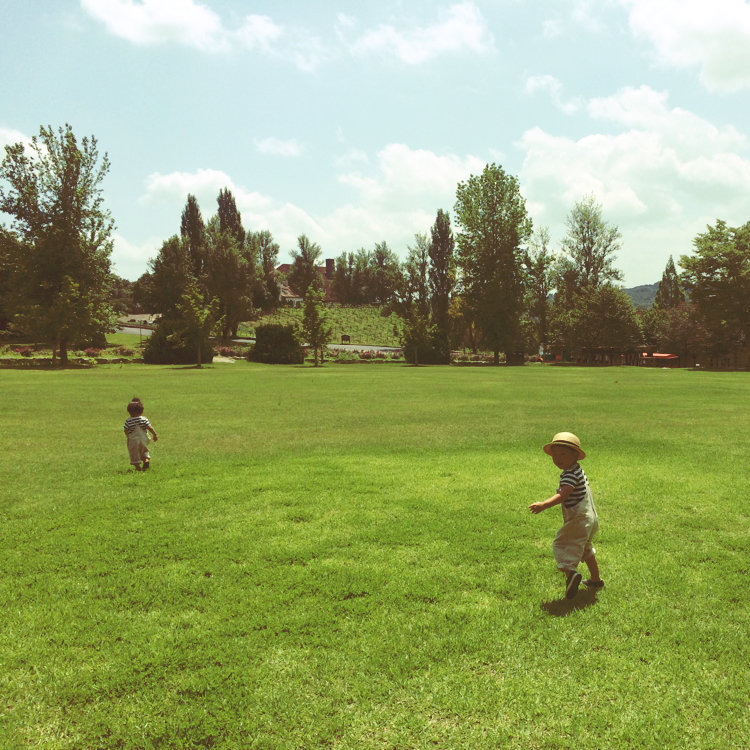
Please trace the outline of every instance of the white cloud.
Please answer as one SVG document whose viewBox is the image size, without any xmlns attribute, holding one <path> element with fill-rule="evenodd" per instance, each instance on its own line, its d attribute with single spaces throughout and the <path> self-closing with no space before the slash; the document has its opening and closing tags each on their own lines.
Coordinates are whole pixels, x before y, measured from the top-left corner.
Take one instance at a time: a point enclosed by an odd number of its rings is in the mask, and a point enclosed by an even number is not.
<svg viewBox="0 0 750 750">
<path fill-rule="evenodd" d="M 0 162 L 4 156 L 4 147 L 7 145 L 13 145 L 17 143 L 23 143 L 27 148 L 31 143 L 31 137 L 17 130 L 13 129 L 0 127 Z"/>
<path fill-rule="evenodd" d="M 284 33 L 283 29 L 279 26 L 268 16 L 254 15 L 248 15 L 237 33 L 237 37 L 243 45 L 249 49 L 259 48 L 264 50 L 269 48 L 272 43 L 277 41 L 282 37 Z"/>
<path fill-rule="evenodd" d="M 621 227 L 625 240 L 624 259 L 627 253 L 629 266 L 623 265 L 627 278 L 638 277 L 650 253 L 689 252 L 692 237 L 703 228 L 707 214 L 734 222 L 746 214 L 743 198 L 750 180 L 750 160 L 741 153 L 747 150 L 747 139 L 733 128 L 721 128 L 685 110 L 669 107 L 666 95 L 646 87 L 625 89 L 611 96 L 588 101 L 588 111 L 591 117 L 619 127 L 619 132 L 608 134 L 592 134 L 576 139 L 553 135 L 537 127 L 526 131 L 518 144 L 525 154 L 520 179 L 536 222 L 562 227 L 566 215 L 576 201 L 591 193 L 602 203 L 606 218 Z M 656 238 L 669 235 L 668 227 L 680 246 L 658 246 Z"/>
<path fill-rule="evenodd" d="M 381 149 L 372 160 L 363 151 L 354 152 L 354 161 L 362 171 L 350 171 L 339 174 L 338 180 L 350 188 L 350 200 L 319 215 L 313 215 L 303 208 L 257 192 L 249 192 L 221 170 L 203 169 L 192 172 L 154 173 L 147 178 L 141 205 L 165 215 L 179 216 L 189 192 L 197 197 L 205 221 L 215 213 L 217 192 L 226 187 L 232 191 L 246 228 L 256 230 L 268 228 L 280 244 L 282 257 L 296 245 L 297 237 L 303 233 L 320 244 L 327 258 L 365 246 L 371 248 L 375 241 L 386 241 L 395 252 L 403 254 L 417 232 L 429 231 L 439 207 L 452 211 L 457 183 L 484 169 L 485 161 L 470 156 L 462 158 L 452 154 L 441 155 L 425 150 L 413 150 L 402 144 L 391 144 Z M 347 168 L 351 170 L 353 161 L 348 161 Z"/>
<path fill-rule="evenodd" d="M 353 55 L 377 54 L 396 58 L 408 64 L 421 64 L 442 54 L 469 51 L 475 53 L 485 53 L 493 48 L 492 37 L 477 6 L 472 2 L 465 2 L 450 7 L 435 24 L 411 29 L 401 29 L 387 23 L 351 39 L 345 40 L 355 29 L 354 19 L 343 15 L 339 15 L 338 34 Z"/>
<path fill-rule="evenodd" d="M 555 105 L 566 114 L 572 114 L 578 111 L 581 105 L 581 98 L 573 98 L 565 99 L 562 84 L 557 78 L 551 75 L 535 75 L 527 78 L 525 89 L 527 93 L 533 94 L 539 91 L 547 92 Z"/>
<path fill-rule="evenodd" d="M 712 91 L 733 92 L 750 86 L 750 3 L 746 0 L 658 0 L 619 0 L 629 11 L 630 28 L 636 36 L 645 38 L 653 47 L 657 60 L 666 65 L 678 68 L 700 67 L 700 81 Z"/>
<path fill-rule="evenodd" d="M 229 45 L 228 36 L 218 15 L 205 6 L 192 0 L 80 0 L 82 9 L 106 26 L 109 32 L 137 44 L 146 45 L 162 43 L 176 43 L 210 52 L 226 50 Z"/>
<path fill-rule="evenodd" d="M 148 261 L 155 258 L 165 238 L 150 238 L 139 244 L 132 243 L 116 232 L 113 236 L 113 251 L 112 256 L 113 272 L 122 277 L 134 280 L 147 271 Z"/>
<path fill-rule="evenodd" d="M 267 137 L 265 138 L 255 138 L 254 141 L 256 148 L 260 153 L 286 157 L 295 157 L 300 155 L 303 151 L 303 145 L 294 139 L 288 140 L 283 140 L 273 137 Z"/>
<path fill-rule="evenodd" d="M 322 62 L 330 57 L 330 53 L 318 39 L 304 31 L 284 28 L 267 15 L 249 14 L 239 25 L 229 28 L 218 14 L 197 0 L 80 0 L 81 8 L 92 17 L 101 22 L 110 33 L 139 45 L 177 44 L 209 53 L 227 52 L 239 49 L 250 50 L 282 60 L 290 60 L 300 69 L 307 72 L 315 70 Z"/>
</svg>

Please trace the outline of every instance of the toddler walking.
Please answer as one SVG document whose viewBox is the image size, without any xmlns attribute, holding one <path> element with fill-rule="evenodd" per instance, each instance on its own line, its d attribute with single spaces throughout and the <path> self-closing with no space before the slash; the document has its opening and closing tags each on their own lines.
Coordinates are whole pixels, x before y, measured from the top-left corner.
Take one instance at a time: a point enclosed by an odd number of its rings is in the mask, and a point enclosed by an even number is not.
<svg viewBox="0 0 750 750">
<path fill-rule="evenodd" d="M 138 471 L 150 469 L 150 455 L 148 450 L 149 432 L 152 436 L 155 443 L 158 439 L 157 435 L 147 418 L 143 414 L 144 408 L 140 399 L 135 396 L 127 406 L 127 410 L 130 416 L 125 421 L 124 428 L 131 465 Z"/>
<path fill-rule="evenodd" d="M 598 529 L 598 518 L 587 478 L 579 463 L 586 455 L 577 436 L 568 432 L 562 432 L 555 435 L 551 443 L 546 444 L 543 449 L 550 456 L 557 467 L 562 470 L 558 489 L 554 495 L 546 500 L 530 504 L 529 509 L 532 513 L 537 514 L 558 504 L 562 505 L 563 525 L 556 534 L 552 545 L 558 569 L 566 576 L 565 598 L 571 599 L 575 597 L 582 578 L 576 567 L 582 561 L 586 563 L 591 576 L 583 584 L 590 588 L 598 589 L 603 587 L 592 541 L 594 535 Z"/>
</svg>

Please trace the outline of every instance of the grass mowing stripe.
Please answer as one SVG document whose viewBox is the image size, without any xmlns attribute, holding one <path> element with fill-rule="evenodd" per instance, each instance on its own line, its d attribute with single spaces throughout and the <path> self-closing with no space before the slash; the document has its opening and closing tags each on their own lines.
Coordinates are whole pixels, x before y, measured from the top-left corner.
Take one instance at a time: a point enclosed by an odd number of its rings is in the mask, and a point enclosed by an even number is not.
<svg viewBox="0 0 750 750">
<path fill-rule="evenodd" d="M 379 367 L 274 368 L 240 362 L 203 369 L 107 366 L 90 371 L 40 372 L 0 371 L 3 452 L 0 456 L 3 569 L 0 592 L 4 615 L 0 632 L 0 746 L 61 748 L 100 747 L 567 747 L 733 747 L 747 738 L 747 512 L 740 493 L 748 484 L 748 380 L 740 373 L 530 367 L 502 369 Z M 606 589 L 564 602 L 550 549 L 560 514 L 528 515 L 527 504 L 552 492 L 558 474 L 540 448 L 560 428 L 578 432 L 589 455 L 586 462 L 603 526 L 597 543 Z M 125 403 L 139 394 L 160 436 L 150 474 L 130 473 L 122 430 Z"/>
</svg>

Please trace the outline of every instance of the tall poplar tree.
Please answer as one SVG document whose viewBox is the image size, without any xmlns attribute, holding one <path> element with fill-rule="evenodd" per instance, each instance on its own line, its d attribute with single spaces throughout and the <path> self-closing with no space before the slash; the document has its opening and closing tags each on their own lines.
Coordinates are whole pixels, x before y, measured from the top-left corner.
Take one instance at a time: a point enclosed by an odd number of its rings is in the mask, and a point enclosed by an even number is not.
<svg viewBox="0 0 750 750">
<path fill-rule="evenodd" d="M 318 290 L 322 288 L 323 284 L 321 277 L 316 265 L 322 255 L 322 251 L 319 245 L 311 241 L 305 234 L 298 236 L 298 250 L 291 252 L 293 260 L 288 279 L 290 286 L 304 298 L 310 288 Z"/>
<path fill-rule="evenodd" d="M 681 288 L 679 279 L 672 256 L 670 256 L 661 280 L 657 289 L 653 305 L 658 309 L 669 309 L 677 307 L 685 300 L 685 296 Z"/>
<path fill-rule="evenodd" d="M 237 208 L 235 199 L 232 192 L 227 188 L 220 190 L 217 200 L 219 225 L 221 231 L 229 232 L 235 241 L 238 249 L 243 250 L 246 238 L 244 229 L 242 224 L 241 215 Z"/>
<path fill-rule="evenodd" d="M 430 260 L 429 277 L 430 301 L 436 346 L 446 353 L 449 359 L 451 325 L 449 312 L 456 279 L 455 241 L 448 212 L 439 209 L 434 223 L 431 229 L 431 243 L 429 247 Z"/>
<path fill-rule="evenodd" d="M 206 235 L 206 227 L 196 197 L 189 193 L 181 217 L 181 236 L 185 244 L 195 278 L 199 280 L 205 269 Z"/>
</svg>

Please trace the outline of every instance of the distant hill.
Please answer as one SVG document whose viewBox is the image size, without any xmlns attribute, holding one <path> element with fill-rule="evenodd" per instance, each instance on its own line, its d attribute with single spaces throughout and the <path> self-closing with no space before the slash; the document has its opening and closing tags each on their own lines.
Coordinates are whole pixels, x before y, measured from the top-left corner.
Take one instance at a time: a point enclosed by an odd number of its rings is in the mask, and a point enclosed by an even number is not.
<svg viewBox="0 0 750 750">
<path fill-rule="evenodd" d="M 652 306 L 659 284 L 658 282 L 650 285 L 642 285 L 622 290 L 630 296 L 636 308 L 649 308 Z"/>
</svg>

